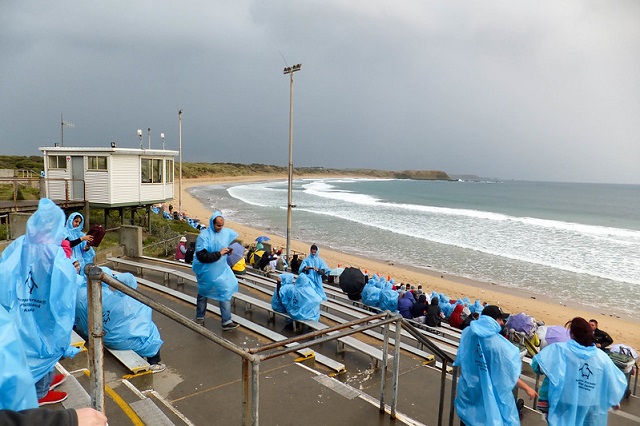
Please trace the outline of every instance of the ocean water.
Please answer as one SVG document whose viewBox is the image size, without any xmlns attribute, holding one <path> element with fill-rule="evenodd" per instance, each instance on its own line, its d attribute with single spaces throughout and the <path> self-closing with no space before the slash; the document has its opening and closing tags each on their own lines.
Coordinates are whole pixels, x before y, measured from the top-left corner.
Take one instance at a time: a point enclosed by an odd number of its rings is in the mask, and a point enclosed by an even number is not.
<svg viewBox="0 0 640 426">
<path fill-rule="evenodd" d="M 640 185 L 578 184 L 510 181 L 498 182 L 459 182 L 370 179 L 313 179 L 294 181 L 292 238 L 315 243 L 326 247 L 400 264 L 405 264 L 526 290 L 552 297 L 565 304 L 578 303 L 594 307 L 607 314 L 636 316 L 640 309 Z M 278 235 L 286 236 L 287 181 L 204 186 L 191 189 L 192 194 L 213 208 L 219 208 L 230 220 L 264 229 Z"/>
</svg>

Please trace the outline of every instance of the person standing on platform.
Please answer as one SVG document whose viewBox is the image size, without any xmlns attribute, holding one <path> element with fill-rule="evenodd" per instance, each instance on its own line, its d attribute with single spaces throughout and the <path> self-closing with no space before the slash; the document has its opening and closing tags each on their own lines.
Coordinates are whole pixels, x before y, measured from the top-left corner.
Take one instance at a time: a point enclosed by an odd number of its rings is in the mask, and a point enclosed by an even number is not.
<svg viewBox="0 0 640 426">
<path fill-rule="evenodd" d="M 597 425 L 606 426 L 609 408 L 618 409 L 627 387 L 627 378 L 606 354 L 596 348 L 592 326 L 584 318 L 576 317 L 570 321 L 570 341 L 550 344 L 534 356 L 531 365 L 534 372 L 545 374 L 548 380 L 548 422 L 552 425 Z"/>
<path fill-rule="evenodd" d="M 304 258 L 299 268 L 298 274 L 306 273 L 314 285 L 318 293 L 322 296 L 322 300 L 326 301 L 327 299 L 323 286 L 323 275 L 329 271 L 329 269 L 326 263 L 319 255 L 319 249 L 314 243 L 310 248 L 310 255 Z"/>
<path fill-rule="evenodd" d="M 456 411 L 463 425 L 520 425 L 518 410 L 512 391 L 518 383 L 522 365 L 519 349 L 501 335 L 500 331 L 507 317 L 498 306 L 490 305 L 484 308 L 479 319 L 473 322 L 462 332 L 458 351 L 454 366 L 460 367 L 460 377 L 458 383 L 458 394 L 455 400 Z"/>
<path fill-rule="evenodd" d="M 43 197 L 39 202 L 38 209 L 27 221 L 26 234 L 16 239 L 3 252 L 0 258 L 0 303 L 9 313 L 19 333 L 34 382 L 38 405 L 56 404 L 67 398 L 67 393 L 53 390 L 67 378 L 64 374 L 56 374 L 55 365 L 65 354 L 70 345 L 72 328 L 74 323 L 77 288 L 77 279 L 76 270 L 61 245 L 65 227 L 65 213 L 52 201 Z"/>
<path fill-rule="evenodd" d="M 238 281 L 227 261 L 226 257 L 231 251 L 228 246 L 239 236 L 236 232 L 228 228 L 224 228 L 224 219 L 220 211 L 215 210 L 210 219 L 209 226 L 201 231 L 196 241 L 195 257 L 192 266 L 197 278 L 198 288 L 196 314 L 195 323 L 204 325 L 208 297 L 218 301 L 221 314 L 222 328 L 223 332 L 234 329 L 239 325 L 232 321 L 231 306 L 232 294 L 238 291 Z"/>
</svg>

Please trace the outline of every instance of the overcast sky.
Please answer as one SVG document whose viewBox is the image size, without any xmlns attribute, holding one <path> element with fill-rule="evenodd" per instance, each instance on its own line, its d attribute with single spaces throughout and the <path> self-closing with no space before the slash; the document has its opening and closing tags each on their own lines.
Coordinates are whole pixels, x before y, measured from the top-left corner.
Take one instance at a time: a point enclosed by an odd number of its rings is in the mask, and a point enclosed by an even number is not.
<svg viewBox="0 0 640 426">
<path fill-rule="evenodd" d="M 284 66 L 302 63 L 302 69 L 294 74 L 294 165 L 347 168 L 424 169 L 511 179 L 640 184 L 640 0 L 556 1 L 301 0 L 159 1 L 4 1 L 0 2 L 0 143 L 2 155 L 40 155 L 39 147 L 61 142 L 60 114 L 76 127 L 65 127 L 64 146 L 108 146 L 112 140 L 120 147 L 139 147 L 136 131 L 143 128 L 145 147 L 150 127 L 152 149 L 161 147 L 160 133 L 164 132 L 167 149 L 178 149 L 178 109 L 183 109 L 183 161 L 288 164 L 289 77 L 283 74 Z"/>
</svg>

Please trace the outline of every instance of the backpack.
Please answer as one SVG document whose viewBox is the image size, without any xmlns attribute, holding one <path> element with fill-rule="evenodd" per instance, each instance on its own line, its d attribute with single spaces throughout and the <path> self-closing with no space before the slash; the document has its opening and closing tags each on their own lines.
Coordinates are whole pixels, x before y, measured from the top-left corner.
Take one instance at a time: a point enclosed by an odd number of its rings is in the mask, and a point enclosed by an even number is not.
<svg viewBox="0 0 640 426">
<path fill-rule="evenodd" d="M 195 244 L 193 243 L 191 243 L 185 254 L 185 263 L 191 264 L 193 262 L 195 251 Z"/>
</svg>

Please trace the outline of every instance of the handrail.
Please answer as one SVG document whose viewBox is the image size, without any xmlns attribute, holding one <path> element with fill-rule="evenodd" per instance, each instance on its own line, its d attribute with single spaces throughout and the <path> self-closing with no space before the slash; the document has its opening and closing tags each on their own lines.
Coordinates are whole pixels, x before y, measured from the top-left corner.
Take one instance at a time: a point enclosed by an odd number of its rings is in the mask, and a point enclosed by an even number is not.
<svg viewBox="0 0 640 426">
<path fill-rule="evenodd" d="M 389 324 L 395 323 L 395 353 L 393 357 L 393 373 L 392 394 L 390 406 L 390 417 L 396 419 L 397 396 L 399 375 L 400 331 L 403 323 L 402 316 L 387 311 L 376 315 L 331 327 L 301 336 L 278 342 L 275 347 L 317 336 L 321 337 L 300 343 L 293 349 L 287 348 L 260 355 L 260 353 L 274 348 L 274 344 L 268 344 L 252 349 L 243 348 L 196 324 L 188 318 L 104 273 L 101 268 L 93 264 L 85 265 L 85 273 L 87 277 L 89 310 L 88 317 L 89 341 L 90 383 L 91 403 L 93 408 L 104 412 L 104 384 L 103 338 L 101 282 L 105 283 L 197 333 L 209 340 L 242 357 L 243 395 L 242 403 L 243 409 L 243 424 L 258 425 L 259 411 L 259 370 L 260 362 L 291 352 L 334 340 L 372 328 L 385 325 L 385 337 L 381 370 L 380 411 L 385 411 L 385 386 L 389 337 Z"/>
<path fill-rule="evenodd" d="M 417 330 L 408 320 L 402 319 L 401 325 L 421 343 L 428 347 L 441 362 L 441 377 L 439 401 L 438 414 L 438 425 L 442 425 L 444 408 L 445 388 L 447 369 L 448 364 L 453 365 L 454 359 L 442 350 L 428 338 Z M 454 366 L 450 399 L 449 422 L 448 421 L 449 426 L 453 425 L 455 407 L 454 402 L 457 386 L 457 368 Z"/>
<path fill-rule="evenodd" d="M 50 185 L 60 182 L 64 185 L 64 195 L 62 198 L 58 197 L 53 197 L 54 199 L 63 201 L 66 208 L 70 201 L 86 202 L 86 184 L 84 179 L 62 178 L 45 178 L 41 177 L 33 178 L 24 178 L 14 177 L 12 178 L 0 178 L 0 184 L 11 184 L 13 187 L 13 207 L 14 211 L 17 211 L 19 206 L 18 193 L 19 186 L 29 186 L 39 189 L 39 197 L 53 198 L 50 195 Z M 70 197 L 70 192 L 69 188 L 70 184 L 76 182 L 82 182 L 82 193 L 81 198 L 76 198 Z"/>
</svg>

